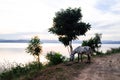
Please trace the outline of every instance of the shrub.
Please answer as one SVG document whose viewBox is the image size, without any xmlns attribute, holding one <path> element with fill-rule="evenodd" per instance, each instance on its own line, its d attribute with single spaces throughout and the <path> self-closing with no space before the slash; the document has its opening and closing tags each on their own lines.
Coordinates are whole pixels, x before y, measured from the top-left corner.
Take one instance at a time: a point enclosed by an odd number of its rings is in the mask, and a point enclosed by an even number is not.
<svg viewBox="0 0 120 80">
<path fill-rule="evenodd" d="M 49 61 L 49 64 L 52 65 L 56 65 L 60 63 L 64 62 L 65 59 L 66 58 L 59 53 L 55 52 L 50 51 L 52 52 L 49 52 L 46 56 L 46 57 Z"/>
<path fill-rule="evenodd" d="M 110 54 L 119 53 L 120 51 L 120 47 L 116 48 L 112 48 L 109 50 L 107 50 L 105 54 Z"/>
<path fill-rule="evenodd" d="M 106 54 L 101 51 L 96 51 L 96 55 L 103 55 Z"/>
</svg>

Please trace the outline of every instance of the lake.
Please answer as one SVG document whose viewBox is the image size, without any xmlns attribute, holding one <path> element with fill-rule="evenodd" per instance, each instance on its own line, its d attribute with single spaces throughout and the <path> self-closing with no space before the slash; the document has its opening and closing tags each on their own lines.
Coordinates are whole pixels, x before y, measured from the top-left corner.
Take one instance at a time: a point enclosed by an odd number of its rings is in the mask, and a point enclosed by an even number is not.
<svg viewBox="0 0 120 80">
<path fill-rule="evenodd" d="M 30 54 L 25 52 L 25 49 L 28 45 L 28 43 L 0 43 L 0 66 L 5 65 L 3 66 L 8 65 L 12 63 L 22 63 L 24 64 L 35 60 L 35 58 L 31 55 Z M 46 62 L 45 56 L 48 52 L 53 51 L 63 53 L 61 54 L 67 57 L 69 57 L 69 55 L 67 47 L 65 48 L 63 44 L 59 43 L 43 43 L 42 46 L 42 54 L 40 60 L 41 58 L 41 62 Z M 120 47 L 120 44 L 102 44 L 101 50 L 104 52 L 109 49 L 112 48 Z M 77 47 L 78 46 L 82 44 L 76 44 L 78 43 L 74 44 L 73 43 L 73 48 Z"/>
</svg>

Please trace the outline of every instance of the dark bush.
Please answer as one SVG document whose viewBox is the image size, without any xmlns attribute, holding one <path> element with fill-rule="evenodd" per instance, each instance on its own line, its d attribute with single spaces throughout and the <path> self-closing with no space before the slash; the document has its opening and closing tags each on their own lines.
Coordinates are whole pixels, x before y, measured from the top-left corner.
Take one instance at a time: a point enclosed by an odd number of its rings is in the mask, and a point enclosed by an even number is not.
<svg viewBox="0 0 120 80">
<path fill-rule="evenodd" d="M 55 52 L 50 51 L 52 52 L 49 52 L 46 56 L 46 57 L 49 61 L 49 64 L 52 65 L 56 65 L 60 63 L 64 62 L 65 59 L 66 58 L 59 53 Z"/>
<path fill-rule="evenodd" d="M 96 55 L 103 55 L 106 54 L 101 51 L 96 51 Z"/>
</svg>

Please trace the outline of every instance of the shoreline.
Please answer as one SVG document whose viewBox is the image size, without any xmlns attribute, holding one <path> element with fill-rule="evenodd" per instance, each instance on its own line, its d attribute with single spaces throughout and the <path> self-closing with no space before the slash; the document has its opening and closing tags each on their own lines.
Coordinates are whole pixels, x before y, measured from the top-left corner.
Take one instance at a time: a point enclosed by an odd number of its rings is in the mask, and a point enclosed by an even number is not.
<svg viewBox="0 0 120 80">
<path fill-rule="evenodd" d="M 4 71 L 0 66 L 0 73 L 2 73 Z"/>
</svg>

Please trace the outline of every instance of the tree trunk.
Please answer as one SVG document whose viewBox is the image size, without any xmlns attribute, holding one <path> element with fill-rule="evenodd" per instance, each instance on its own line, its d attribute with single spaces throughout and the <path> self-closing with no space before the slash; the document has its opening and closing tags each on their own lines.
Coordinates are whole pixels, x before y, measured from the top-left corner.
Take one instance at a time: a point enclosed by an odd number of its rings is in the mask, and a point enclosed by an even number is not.
<svg viewBox="0 0 120 80">
<path fill-rule="evenodd" d="M 79 63 L 80 56 L 79 52 L 78 55 L 78 61 Z"/>
<path fill-rule="evenodd" d="M 72 53 L 73 49 L 72 45 L 72 41 L 70 41 L 69 43 L 70 51 L 70 55 Z"/>
<path fill-rule="evenodd" d="M 38 53 L 37 57 L 38 61 L 37 59 L 38 63 L 38 68 L 42 67 L 40 65 L 40 57 Z"/>
<path fill-rule="evenodd" d="M 73 50 L 72 43 L 72 41 L 69 42 L 70 54 L 70 58 L 71 58 L 71 54 Z M 71 61 L 71 59 L 69 60 Z"/>
<path fill-rule="evenodd" d="M 37 59 L 38 63 L 40 63 L 40 59 L 39 55 L 37 55 L 38 59 L 37 57 L 38 61 Z"/>
</svg>

